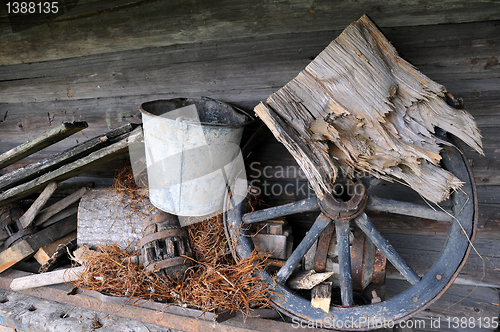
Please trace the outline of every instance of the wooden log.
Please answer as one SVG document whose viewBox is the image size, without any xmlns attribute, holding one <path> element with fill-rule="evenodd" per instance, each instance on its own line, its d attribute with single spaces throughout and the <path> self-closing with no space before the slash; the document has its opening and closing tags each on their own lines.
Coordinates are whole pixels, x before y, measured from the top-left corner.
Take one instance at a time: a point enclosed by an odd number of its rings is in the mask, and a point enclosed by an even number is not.
<svg viewBox="0 0 500 332">
<path fill-rule="evenodd" d="M 55 128 L 35 138 L 0 155 L 0 169 L 5 167 L 32 154 L 69 136 L 89 126 L 86 122 L 73 122 L 71 123 L 63 123 Z"/>
<path fill-rule="evenodd" d="M 42 192 L 39 196 L 26 212 L 20 217 L 19 222 L 23 229 L 29 227 L 32 223 L 34 221 L 35 217 L 51 196 L 54 191 L 56 190 L 57 186 L 57 182 L 50 182 L 47 186 Z"/>
<path fill-rule="evenodd" d="M 128 124 L 111 131 L 103 135 L 100 135 L 59 153 L 6 174 L 0 177 L 0 190 L 4 190 L 28 181 L 48 172 L 52 171 L 68 163 L 73 162 L 97 150 L 113 143 L 121 136 L 133 130 L 135 126 L 131 124 Z"/>
<path fill-rule="evenodd" d="M 329 272 L 317 273 L 313 270 L 307 271 L 301 271 L 298 273 L 292 274 L 290 278 L 288 279 L 287 284 L 291 289 L 311 289 L 321 283 L 325 281 L 333 275 L 333 272 Z"/>
<path fill-rule="evenodd" d="M 323 282 L 313 288 L 311 294 L 311 306 L 314 308 L 318 308 L 328 313 L 330 308 L 331 298 L 332 282 Z"/>
<path fill-rule="evenodd" d="M 68 234 L 76 230 L 76 223 L 64 221 L 66 220 L 63 220 L 42 230 L 14 243 L 12 246 L 0 253 L 0 273 L 6 270 L 21 261 L 31 256 L 41 247 L 55 241 L 59 238 Z"/>
<path fill-rule="evenodd" d="M 50 206 L 41 211 L 35 218 L 34 223 L 35 226 L 40 226 L 50 218 L 63 210 L 69 206 L 77 202 L 84 195 L 88 188 L 81 188 L 65 198 Z"/>
<path fill-rule="evenodd" d="M 61 167 L 60 168 L 21 185 L 17 186 L 6 191 L 0 195 L 0 207 L 11 202 L 30 195 L 35 192 L 41 187 L 53 181 L 62 181 L 79 174 L 124 155 L 128 152 L 127 138 L 122 140 L 109 146 L 94 152 L 89 155 L 71 163 Z"/>
<path fill-rule="evenodd" d="M 24 277 L 13 279 L 10 285 L 10 288 L 15 291 L 32 288 L 75 281 L 79 279 L 81 274 L 85 268 L 83 265 L 78 267 L 63 269 L 59 270 L 40 274 L 36 274 Z"/>
<path fill-rule="evenodd" d="M 70 242 L 77 237 L 77 232 L 73 232 L 55 241 L 40 248 L 33 256 L 41 266 L 42 265 L 46 264 L 57 251 L 60 246 L 65 246 Z"/>
<path fill-rule="evenodd" d="M 69 221 L 71 220 L 75 220 L 76 222 L 76 215 L 78 212 L 78 203 L 77 203 L 72 204 L 72 205 L 56 214 L 48 219 L 42 223 L 41 223 L 36 226 L 47 227 L 51 225 L 64 219 Z"/>
<path fill-rule="evenodd" d="M 95 189 L 88 191 L 81 199 L 78 212 L 78 229 L 77 242 L 79 247 L 85 244 L 90 248 L 94 248 L 100 245 L 111 244 L 117 244 L 120 248 L 132 251 L 140 249 L 139 242 L 143 238 L 142 231 L 144 220 L 157 209 L 150 203 L 147 195 L 137 198 L 133 201 L 124 193 L 117 193 L 108 189 Z"/>
</svg>

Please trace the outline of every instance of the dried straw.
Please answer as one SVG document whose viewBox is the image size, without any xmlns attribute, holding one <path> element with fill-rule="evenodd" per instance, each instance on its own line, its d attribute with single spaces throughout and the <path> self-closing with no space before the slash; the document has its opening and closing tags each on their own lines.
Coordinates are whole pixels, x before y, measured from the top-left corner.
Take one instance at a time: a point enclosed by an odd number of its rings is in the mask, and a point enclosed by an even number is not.
<svg viewBox="0 0 500 332">
<path fill-rule="evenodd" d="M 224 232 L 223 224 L 221 216 L 216 216 L 206 221 L 191 225 L 187 227 L 191 246 L 193 252 L 195 265 L 187 271 L 182 281 L 178 281 L 148 273 L 131 262 L 132 254 L 120 249 L 116 245 L 104 246 L 88 258 L 85 264 L 86 268 L 80 280 L 76 281 L 74 285 L 81 288 L 95 290 L 112 296 L 125 296 L 141 299 L 152 299 L 173 304 L 192 307 L 206 311 L 221 310 L 239 311 L 250 315 L 251 309 L 269 307 L 268 292 L 255 272 L 263 270 L 266 266 L 268 254 L 254 252 L 249 258 L 243 259 L 236 263 L 233 259 Z"/>
</svg>

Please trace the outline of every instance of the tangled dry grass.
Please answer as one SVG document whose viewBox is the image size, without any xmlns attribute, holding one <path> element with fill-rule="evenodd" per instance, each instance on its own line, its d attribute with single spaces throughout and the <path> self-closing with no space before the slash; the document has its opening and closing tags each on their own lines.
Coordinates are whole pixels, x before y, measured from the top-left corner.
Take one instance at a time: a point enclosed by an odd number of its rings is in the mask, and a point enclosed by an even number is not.
<svg viewBox="0 0 500 332">
<path fill-rule="evenodd" d="M 127 297 L 144 300 L 153 300 L 200 309 L 205 311 L 224 310 L 239 311 L 250 315 L 253 308 L 264 308 L 269 306 L 268 292 L 256 272 L 261 271 L 266 268 L 268 254 L 254 252 L 251 256 L 238 262 L 234 261 L 224 232 L 223 217 L 219 215 L 205 221 L 186 226 L 193 255 L 193 264 L 181 280 L 175 280 L 149 273 L 132 262 L 134 254 L 121 249 L 114 245 L 101 247 L 90 255 L 85 258 L 85 270 L 80 280 L 73 283 L 76 287 L 98 291 L 108 295 Z M 115 182 L 114 189 L 124 191 L 130 196 L 138 189 L 133 182 L 130 170 L 120 170 Z"/>
</svg>

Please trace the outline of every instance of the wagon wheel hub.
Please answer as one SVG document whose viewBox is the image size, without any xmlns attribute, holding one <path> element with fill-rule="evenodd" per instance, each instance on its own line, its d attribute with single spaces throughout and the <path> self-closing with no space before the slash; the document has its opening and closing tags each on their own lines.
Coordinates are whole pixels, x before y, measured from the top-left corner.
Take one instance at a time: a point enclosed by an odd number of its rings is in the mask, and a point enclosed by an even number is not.
<svg viewBox="0 0 500 332">
<path fill-rule="evenodd" d="M 367 200 L 366 189 L 362 182 L 356 179 L 340 178 L 334 183 L 332 193 L 319 200 L 319 206 L 322 212 L 332 220 L 347 221 L 359 216 L 363 211 L 366 205 Z"/>
</svg>

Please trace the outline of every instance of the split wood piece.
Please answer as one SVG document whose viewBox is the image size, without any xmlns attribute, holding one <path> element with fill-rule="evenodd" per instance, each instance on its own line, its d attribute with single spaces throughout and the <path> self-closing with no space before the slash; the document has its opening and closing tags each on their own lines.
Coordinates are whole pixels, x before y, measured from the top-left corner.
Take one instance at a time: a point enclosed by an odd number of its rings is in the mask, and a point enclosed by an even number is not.
<svg viewBox="0 0 500 332">
<path fill-rule="evenodd" d="M 398 55 L 396 50 L 365 14 L 364 16 L 348 27 L 295 78 L 254 109 L 280 142 L 284 144 L 304 171 L 319 200 L 332 192 L 338 170 L 342 170 L 343 175 L 353 176 L 355 169 L 389 181 L 404 182 L 430 201 L 436 203 L 446 199 L 452 190 L 461 186 L 462 182 L 452 174 L 440 167 L 440 151 L 445 143 L 434 134 L 436 126 L 456 136 L 482 154 L 481 135 L 471 115 L 465 111 L 451 108 L 445 101 L 446 89 L 421 73 Z"/>
<path fill-rule="evenodd" d="M 34 257 L 40 265 L 44 265 L 48 262 L 61 246 L 65 246 L 77 237 L 77 232 L 73 232 L 55 241 L 40 248 L 34 255 Z"/>
<path fill-rule="evenodd" d="M 76 230 L 76 223 L 63 220 L 42 230 L 14 243 L 12 246 L 0 253 L 0 273 L 6 270 L 21 261 L 33 255 L 40 248 Z"/>
<path fill-rule="evenodd" d="M 318 308 L 328 313 L 330 308 L 331 299 L 332 291 L 332 282 L 323 282 L 313 288 L 311 292 L 311 306 L 314 308 Z"/>
<path fill-rule="evenodd" d="M 49 272 L 55 269 L 59 266 L 70 261 L 69 253 L 77 249 L 76 233 L 75 236 L 71 241 L 64 245 L 58 247 L 56 251 L 55 251 L 47 262 L 39 267 L 38 273 L 42 273 Z"/>
<path fill-rule="evenodd" d="M 333 222 L 323 231 L 318 240 L 317 248 L 315 256 L 315 265 L 314 270 L 317 272 L 324 272 L 326 268 L 326 263 L 328 254 L 332 243 L 334 238 L 335 227 Z"/>
<path fill-rule="evenodd" d="M 156 208 L 151 204 L 147 195 L 138 197 L 133 201 L 128 195 L 121 193 L 117 193 L 106 188 L 88 190 L 84 195 L 80 202 L 78 210 L 78 246 L 85 244 L 91 248 L 97 247 L 101 245 L 112 244 L 116 244 L 122 249 L 133 251 L 140 249 L 139 242 L 143 235 L 141 231 L 144 221 Z M 134 208 L 130 207 L 132 203 Z"/>
<path fill-rule="evenodd" d="M 85 193 L 89 188 L 82 188 L 77 191 L 73 193 L 65 198 L 50 206 L 41 211 L 36 217 L 34 221 L 34 226 L 40 226 L 50 218 L 66 208 L 80 200 Z"/>
<path fill-rule="evenodd" d="M 0 190 L 5 190 L 33 179 L 41 175 L 54 170 L 68 163 L 72 162 L 93 152 L 100 148 L 107 146 L 113 143 L 122 136 L 132 131 L 136 127 L 132 124 L 128 124 L 118 128 L 99 136 L 95 137 L 62 152 L 45 159 L 15 170 L 0 177 Z"/>
<path fill-rule="evenodd" d="M 2 206 L 19 199 L 26 197 L 40 189 L 42 187 L 53 181 L 62 181 L 84 172 L 124 155 L 128 152 L 127 138 L 122 140 L 107 147 L 103 148 L 69 164 L 63 166 L 58 169 L 43 175 L 35 179 L 6 191 L 0 194 L 0 206 Z"/>
<path fill-rule="evenodd" d="M 39 196 L 26 212 L 20 217 L 19 222 L 23 229 L 27 228 L 31 225 L 35 218 L 35 217 L 45 204 L 57 188 L 57 182 L 50 182 L 47 186 L 42 192 Z"/>
<path fill-rule="evenodd" d="M 315 266 L 315 259 L 318 242 L 318 240 L 317 239 L 306 253 L 303 258 L 303 270 L 314 270 Z"/>
<path fill-rule="evenodd" d="M 0 169 L 12 164 L 30 155 L 67 137 L 88 127 L 87 122 L 70 122 L 68 123 L 63 123 L 60 125 L 39 136 L 32 140 L 18 146 L 0 155 Z"/>
<path fill-rule="evenodd" d="M 287 285 L 292 289 L 311 289 L 321 283 L 325 281 L 333 275 L 333 272 L 329 272 L 317 273 L 313 270 L 307 271 L 301 271 L 292 275 L 287 282 Z"/>
<path fill-rule="evenodd" d="M 10 285 L 10 288 L 15 291 L 26 289 L 39 287 L 56 284 L 78 281 L 85 267 L 83 265 L 78 267 L 69 268 L 40 274 L 36 274 L 24 277 L 13 279 Z"/>
</svg>

